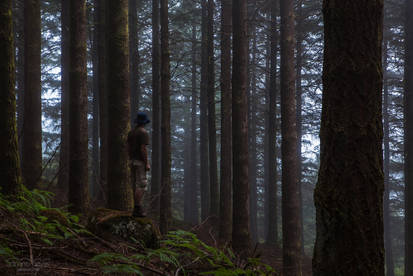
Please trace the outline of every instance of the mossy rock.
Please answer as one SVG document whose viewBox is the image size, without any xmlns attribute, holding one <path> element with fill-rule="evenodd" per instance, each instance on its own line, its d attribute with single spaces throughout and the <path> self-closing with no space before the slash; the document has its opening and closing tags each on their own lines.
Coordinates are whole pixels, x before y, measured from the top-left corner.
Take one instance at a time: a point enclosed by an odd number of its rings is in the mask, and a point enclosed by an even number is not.
<svg viewBox="0 0 413 276">
<path fill-rule="evenodd" d="M 114 240 L 118 239 L 135 243 L 140 243 L 147 248 L 159 248 L 159 238 L 160 236 L 159 231 L 150 219 L 146 218 L 138 218 L 132 217 L 130 212 L 101 208 L 100 208 L 90 213 L 87 226 L 89 230 L 97 235 L 109 240 Z"/>
</svg>

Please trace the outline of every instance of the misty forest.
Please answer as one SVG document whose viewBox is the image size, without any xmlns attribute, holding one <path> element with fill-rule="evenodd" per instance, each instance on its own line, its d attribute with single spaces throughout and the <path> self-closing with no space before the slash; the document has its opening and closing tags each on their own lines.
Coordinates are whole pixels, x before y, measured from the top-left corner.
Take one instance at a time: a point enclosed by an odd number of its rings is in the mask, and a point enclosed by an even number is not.
<svg viewBox="0 0 413 276">
<path fill-rule="evenodd" d="M 413 0 L 0 0 L 0 275 L 202 275 L 367 276 L 413 276 Z"/>
</svg>

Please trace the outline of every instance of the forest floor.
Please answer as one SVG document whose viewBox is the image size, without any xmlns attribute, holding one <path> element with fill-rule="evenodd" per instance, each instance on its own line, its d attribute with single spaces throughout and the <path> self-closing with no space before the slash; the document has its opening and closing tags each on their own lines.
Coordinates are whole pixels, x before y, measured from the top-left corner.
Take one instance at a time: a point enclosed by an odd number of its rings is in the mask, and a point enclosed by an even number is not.
<svg viewBox="0 0 413 276">
<path fill-rule="evenodd" d="M 277 246 L 269 245 L 265 243 L 257 243 L 251 251 L 250 256 L 261 259 L 262 262 L 271 266 L 277 273 L 277 275 L 282 275 L 283 253 L 281 248 Z M 212 246 L 218 246 L 215 236 L 217 236 L 213 234 L 211 223 L 206 222 L 201 223 L 201 224 L 191 228 L 190 226 L 183 224 L 179 224 L 179 227 L 187 230 L 195 232 L 199 239 Z M 304 256 L 303 261 L 303 276 L 312 276 L 312 261 L 311 257 Z"/>
<path fill-rule="evenodd" d="M 282 252 L 279 248 L 258 243 L 250 254 L 250 260 L 241 259 L 231 253 L 228 248 L 218 249 L 216 235 L 208 221 L 195 226 L 191 226 L 178 221 L 173 222 L 171 232 L 153 245 L 153 237 L 160 237 L 155 225 L 148 219 L 135 219 L 125 212 L 103 209 L 103 215 L 93 222 L 103 226 L 102 221 L 112 223 L 109 219 L 121 220 L 126 229 L 119 229 L 117 225 L 116 236 L 112 232 L 107 235 L 90 227 L 90 219 L 75 216 L 61 209 L 48 207 L 48 192 L 25 192 L 20 201 L 10 201 L 0 194 L 0 275 L 138 275 L 242 275 L 282 275 Z M 137 224 L 141 224 L 146 229 L 149 242 L 138 242 L 139 236 L 134 240 L 128 231 L 133 222 L 138 230 Z M 303 267 L 303 276 L 311 276 L 311 260 L 305 257 Z"/>
</svg>

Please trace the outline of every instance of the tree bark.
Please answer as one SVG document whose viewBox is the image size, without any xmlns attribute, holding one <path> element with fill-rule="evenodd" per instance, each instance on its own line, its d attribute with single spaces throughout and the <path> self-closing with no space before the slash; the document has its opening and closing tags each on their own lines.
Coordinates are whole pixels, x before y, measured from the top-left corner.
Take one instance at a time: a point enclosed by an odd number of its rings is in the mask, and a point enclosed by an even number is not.
<svg viewBox="0 0 413 276">
<path fill-rule="evenodd" d="M 128 26 L 129 34 L 129 50 L 130 62 L 129 67 L 130 89 L 130 101 L 131 105 L 130 109 L 131 115 L 130 113 L 131 126 L 139 108 L 140 87 L 139 84 L 139 58 L 140 60 L 139 51 L 138 29 L 137 6 L 137 0 L 129 0 L 129 28 Z"/>
<path fill-rule="evenodd" d="M 277 207 L 277 169 L 276 146 L 276 120 L 277 106 L 276 102 L 277 94 L 277 50 L 278 44 L 277 21 L 277 0 L 272 0 L 271 5 L 270 52 L 270 73 L 269 96 L 268 127 L 268 162 L 269 166 L 268 179 L 267 203 L 268 207 L 268 231 L 266 239 L 269 244 L 275 245 L 278 241 L 278 230 Z"/>
<path fill-rule="evenodd" d="M 159 28 L 160 27 L 159 18 L 160 14 L 159 9 L 159 0 L 152 0 L 152 151 L 151 182 L 151 215 L 155 220 L 159 220 L 160 204 L 161 178 L 161 144 L 160 121 L 161 114 L 160 101 L 160 51 Z"/>
<path fill-rule="evenodd" d="M 214 55 L 214 35 L 213 31 L 214 11 L 214 0 L 208 0 L 207 5 L 207 58 L 208 56 L 207 75 L 208 115 L 209 155 L 209 169 L 210 181 L 209 185 L 210 189 L 210 211 L 209 215 L 213 217 L 214 226 L 217 226 L 217 221 L 219 213 L 219 189 L 217 171 L 217 163 L 216 140 L 215 108 L 215 77 L 214 68 L 215 64 Z"/>
<path fill-rule="evenodd" d="M 14 46 L 12 14 L 12 0 L 6 0 L 1 3 L 0 8 L 0 97 L 0 152 L 5 153 L 0 155 L 0 171 L 1 185 L 0 183 L 1 192 L 6 195 L 15 195 L 19 191 L 21 183 L 21 177 L 17 137 L 16 112 L 15 81 Z"/>
<path fill-rule="evenodd" d="M 321 160 L 317 186 L 314 195 L 316 210 L 316 239 L 313 262 L 313 275 L 371 275 L 377 276 L 384 275 L 383 199 L 382 136 L 382 50 L 383 1 L 359 0 L 340 1 L 336 0 L 325 0 L 323 12 L 324 18 L 324 37 L 325 41 L 323 75 L 323 105 L 320 135 L 321 149 L 320 156 Z"/>
<path fill-rule="evenodd" d="M 107 197 L 108 191 L 107 182 L 108 160 L 108 104 L 107 93 L 106 64 L 105 19 L 105 0 L 96 0 L 97 26 L 96 24 L 97 48 L 97 61 L 98 65 L 97 72 L 98 83 L 99 103 L 99 124 L 100 132 L 99 130 L 100 142 L 100 161 L 99 192 L 97 196 L 98 201 L 103 205 L 107 205 Z"/>
<path fill-rule="evenodd" d="M 208 86 L 208 53 L 207 49 L 208 45 L 207 24 L 208 19 L 207 16 L 207 0 L 202 0 L 201 3 L 202 7 L 201 28 L 201 34 L 202 38 L 201 45 L 201 72 L 200 95 L 200 175 L 201 197 L 201 220 L 204 221 L 209 215 L 210 198 L 209 177 L 209 168 L 208 159 L 209 161 L 208 142 L 208 92 L 207 88 Z"/>
<path fill-rule="evenodd" d="M 301 237 L 300 208 L 300 201 L 299 184 L 297 174 L 298 170 L 297 149 L 296 101 L 295 96 L 295 87 L 294 54 L 295 42 L 293 0 L 281 0 L 280 10 L 281 12 L 281 105 L 282 159 L 282 216 L 283 250 L 283 274 L 287 276 L 292 275 L 302 275 Z"/>
<path fill-rule="evenodd" d="M 231 104 L 232 102 L 231 87 L 231 42 L 232 20 L 232 4 L 231 0 L 222 0 L 221 5 L 221 147 L 220 180 L 220 205 L 219 228 L 219 234 L 220 244 L 224 244 L 230 241 L 232 232 L 232 191 L 231 187 L 232 181 L 232 110 Z"/>
<path fill-rule="evenodd" d="M 24 85 L 25 89 L 24 108 L 24 114 L 26 114 L 23 119 L 22 162 L 23 183 L 27 188 L 32 189 L 38 187 L 41 179 L 42 169 L 42 129 L 41 118 L 42 114 L 41 109 L 41 78 L 40 74 L 41 70 L 41 51 L 40 0 L 26 0 L 24 3 L 24 59 Z"/>
<path fill-rule="evenodd" d="M 76 213 L 82 213 L 86 211 L 88 207 L 88 136 L 87 105 L 88 101 L 87 94 L 86 42 L 86 4 L 84 0 L 72 0 L 70 3 L 70 22 L 69 29 L 70 33 L 69 48 L 69 56 L 70 60 L 69 69 L 69 84 L 70 88 L 69 107 L 69 123 L 70 127 L 69 136 L 69 197 L 70 211 Z"/>
<path fill-rule="evenodd" d="M 133 204 L 132 193 L 132 187 L 129 182 L 130 172 L 128 165 L 127 136 L 130 129 L 129 69 L 129 51 L 128 28 L 128 0 L 111 1 L 107 0 L 106 15 L 107 74 L 108 126 L 108 160 L 108 191 L 108 202 L 109 208 L 128 211 L 132 209 Z"/>
<path fill-rule="evenodd" d="M 17 125 L 18 141 L 19 153 L 20 161 L 22 161 L 22 137 L 23 131 L 24 109 L 24 0 L 17 0 L 13 2 L 14 6 L 13 17 L 14 24 L 13 24 L 15 35 L 14 39 L 17 52 L 15 60 L 16 64 L 16 84 L 17 92 L 16 90 L 17 98 Z"/>
<path fill-rule="evenodd" d="M 233 246 L 235 252 L 245 257 L 248 252 L 250 245 L 249 212 L 248 155 L 248 113 L 247 102 L 248 60 L 247 17 L 247 0 L 234 0 L 232 10 L 233 36 L 233 56 L 232 79 L 232 106 L 233 122 L 232 126 L 233 136 L 233 228 L 232 236 Z"/>
<path fill-rule="evenodd" d="M 161 165 L 161 187 L 160 210 L 160 230 L 162 234 L 166 234 L 169 228 L 170 222 L 172 218 L 171 201 L 171 143 L 170 139 L 171 135 L 170 118 L 170 62 L 169 51 L 168 4 L 168 0 L 161 0 L 160 10 L 161 20 L 160 19 L 161 27 L 161 104 L 162 108 L 161 123 L 161 137 L 162 143 L 161 150 L 162 154 Z"/>
<path fill-rule="evenodd" d="M 304 225 L 303 220 L 304 216 L 303 211 L 302 179 L 302 115 L 302 72 L 301 72 L 303 65 L 303 45 L 304 35 L 302 30 L 304 21 L 303 12 L 303 0 L 299 0 L 297 4 L 296 32 L 296 88 L 296 117 L 297 139 L 297 177 L 299 188 L 300 212 L 300 217 L 299 219 L 301 227 L 301 251 L 304 256 Z"/>
<path fill-rule="evenodd" d="M 406 17 L 405 36 L 406 34 L 405 43 L 405 92 L 405 123 L 404 127 L 405 133 L 404 141 L 405 155 L 405 166 L 404 170 L 405 176 L 405 276 L 413 276 L 413 169 L 413 119 L 413 19 L 411 15 L 413 11 L 413 0 L 406 0 Z"/>
<path fill-rule="evenodd" d="M 254 243 L 258 242 L 257 207 L 258 209 L 257 200 L 257 171 L 258 167 L 257 152 L 257 104 L 256 100 L 257 96 L 256 75 L 256 68 L 257 44 L 256 29 L 255 22 L 251 24 L 251 29 L 250 33 L 252 36 L 252 57 L 249 70 L 250 78 L 250 93 L 248 102 L 249 110 L 249 128 L 248 132 L 249 136 L 249 171 L 250 199 L 249 203 L 250 213 L 250 224 L 251 238 Z M 254 2 L 254 6 L 257 4 Z"/>
</svg>

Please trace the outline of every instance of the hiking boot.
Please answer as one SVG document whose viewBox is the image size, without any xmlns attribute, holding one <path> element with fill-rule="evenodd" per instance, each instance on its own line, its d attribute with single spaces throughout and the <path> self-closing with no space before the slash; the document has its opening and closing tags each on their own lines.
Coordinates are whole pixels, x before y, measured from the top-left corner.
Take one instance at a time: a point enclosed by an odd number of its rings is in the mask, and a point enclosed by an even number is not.
<svg viewBox="0 0 413 276">
<path fill-rule="evenodd" d="M 134 217 L 146 217 L 146 214 L 142 206 L 140 205 L 135 205 L 132 215 Z"/>
</svg>

